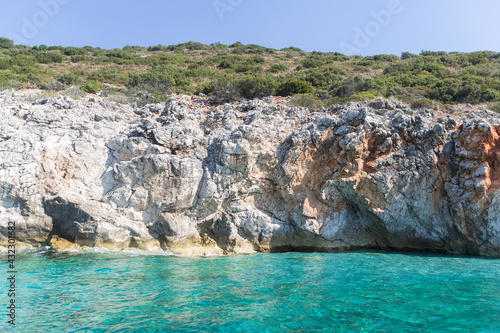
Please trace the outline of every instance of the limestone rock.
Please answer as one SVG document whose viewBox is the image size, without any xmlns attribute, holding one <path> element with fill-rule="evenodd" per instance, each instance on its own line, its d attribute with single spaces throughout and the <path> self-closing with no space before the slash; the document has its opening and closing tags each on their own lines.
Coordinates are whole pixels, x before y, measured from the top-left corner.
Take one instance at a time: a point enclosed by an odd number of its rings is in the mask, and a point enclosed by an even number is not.
<svg viewBox="0 0 500 333">
<path fill-rule="evenodd" d="M 76 101 L 60 96 L 30 103 L 36 91 L 0 93 L 0 246 L 7 246 L 9 226 L 16 225 L 16 237 L 19 247 L 38 247 L 47 245 L 59 250 L 104 247 L 114 250 L 135 249 L 170 252 L 185 255 L 243 253 L 297 250 L 327 251 L 370 248 L 500 256 L 500 120 L 497 114 L 483 112 L 478 116 L 410 109 L 401 103 L 379 99 L 370 103 L 351 103 L 312 113 L 305 108 L 287 107 L 287 99 L 274 97 L 216 105 L 211 100 L 196 96 L 172 95 L 166 105 L 152 104 L 141 107 L 112 103 L 101 97 Z"/>
</svg>

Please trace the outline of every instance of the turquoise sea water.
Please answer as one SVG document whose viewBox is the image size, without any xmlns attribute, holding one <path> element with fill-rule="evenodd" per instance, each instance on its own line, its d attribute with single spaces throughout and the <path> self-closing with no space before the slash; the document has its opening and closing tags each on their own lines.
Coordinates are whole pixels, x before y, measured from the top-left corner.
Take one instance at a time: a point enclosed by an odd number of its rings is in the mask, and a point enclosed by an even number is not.
<svg viewBox="0 0 500 333">
<path fill-rule="evenodd" d="M 17 256 L 17 325 L 12 331 L 25 332 L 385 332 L 500 332 L 500 260 L 468 257 L 454 257 L 376 252 L 259 254 L 235 256 L 189 258 L 172 256 L 157 256 L 138 253 L 99 253 L 93 252 L 58 255 L 46 250 L 26 253 Z M 8 284 L 3 277 L 0 298 L 2 306 L 0 332 L 11 331 L 7 321 L 6 305 Z M 7 269 L 6 264 L 1 266 L 5 278 Z"/>
</svg>

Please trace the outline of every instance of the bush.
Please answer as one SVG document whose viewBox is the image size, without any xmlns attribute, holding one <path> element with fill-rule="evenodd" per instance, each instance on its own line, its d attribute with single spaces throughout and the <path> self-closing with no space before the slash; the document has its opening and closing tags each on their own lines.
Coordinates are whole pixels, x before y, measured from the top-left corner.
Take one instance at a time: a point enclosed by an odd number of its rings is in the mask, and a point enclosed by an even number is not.
<svg viewBox="0 0 500 333">
<path fill-rule="evenodd" d="M 87 50 L 84 48 L 66 47 L 67 48 L 63 48 L 63 53 L 68 56 L 80 55 L 84 55 L 87 54 Z"/>
<path fill-rule="evenodd" d="M 246 62 L 249 64 L 264 64 L 265 62 L 265 58 L 261 56 L 255 56 L 248 58 Z"/>
<path fill-rule="evenodd" d="M 498 102 L 492 103 L 488 105 L 489 109 L 497 112 L 500 113 L 500 101 Z"/>
<path fill-rule="evenodd" d="M 14 47 L 14 43 L 11 39 L 0 37 L 0 49 L 5 49 L 12 48 Z"/>
<path fill-rule="evenodd" d="M 126 104 L 131 102 L 131 99 L 127 95 L 117 92 L 119 93 L 113 93 L 108 96 L 108 100 L 114 102 L 121 104 Z"/>
<path fill-rule="evenodd" d="M 238 87 L 240 91 L 240 95 L 246 98 L 252 99 L 255 98 L 260 98 L 268 96 L 274 95 L 277 87 L 275 82 L 270 78 L 265 78 L 256 77 L 252 78 L 246 78 L 238 81 Z"/>
<path fill-rule="evenodd" d="M 56 80 L 68 86 L 70 86 L 75 83 L 78 79 L 78 76 L 74 74 L 70 73 L 65 74 L 61 75 Z"/>
<path fill-rule="evenodd" d="M 285 71 L 289 68 L 286 65 L 282 64 L 273 64 L 270 69 L 270 72 L 276 73 L 284 71 Z"/>
<path fill-rule="evenodd" d="M 55 51 L 57 52 L 39 52 L 35 53 L 36 60 L 40 63 L 61 63 L 63 60 L 63 56 L 59 53 L 61 52 Z"/>
<path fill-rule="evenodd" d="M 316 110 L 325 105 L 325 103 L 313 94 L 298 94 L 293 96 L 289 103 L 290 103 L 291 106 L 299 107 L 303 107 L 307 108 L 312 112 L 316 111 Z"/>
<path fill-rule="evenodd" d="M 420 99 L 414 100 L 411 104 L 411 108 L 418 109 L 431 109 L 436 110 L 443 109 L 444 107 L 441 103 L 431 100 L 427 98 L 422 98 L 424 99 Z"/>
<path fill-rule="evenodd" d="M 100 91 L 102 87 L 98 82 L 91 80 L 87 80 L 84 85 L 82 85 L 81 89 L 86 92 L 89 93 L 95 94 L 99 92 Z"/>
<path fill-rule="evenodd" d="M 230 79 L 221 79 L 213 82 L 211 88 L 211 92 L 216 102 L 221 103 L 240 100 L 241 98 L 240 88 L 238 82 L 234 80 Z"/>
<path fill-rule="evenodd" d="M 66 85 L 62 83 L 57 81 L 55 81 L 42 85 L 41 89 L 42 88 L 44 90 L 48 90 L 59 91 L 64 90 L 66 87 Z"/>
<path fill-rule="evenodd" d="M 353 101 L 368 101 L 373 100 L 378 97 L 380 97 L 382 96 L 374 90 L 370 91 L 365 91 L 353 94 L 354 95 L 351 95 L 349 99 Z"/>
<path fill-rule="evenodd" d="M 168 73 L 162 72 L 149 72 L 147 73 L 132 75 L 126 85 L 129 88 L 142 90 L 146 90 L 152 92 L 158 92 L 160 91 L 164 93 L 170 92 L 173 85 L 175 81 Z"/>
<path fill-rule="evenodd" d="M 277 94 L 281 96 L 289 96 L 299 94 L 308 94 L 313 92 L 313 87 L 311 83 L 307 81 L 299 80 L 289 80 L 291 81 L 287 81 L 280 84 L 277 90 Z"/>
<path fill-rule="evenodd" d="M 77 87 L 71 87 L 67 89 L 60 93 L 62 95 L 71 97 L 73 99 L 79 99 L 86 96 L 86 93 L 81 88 Z"/>
<path fill-rule="evenodd" d="M 223 59 L 218 66 L 219 69 L 229 69 L 234 67 L 235 65 L 234 63 L 227 59 Z"/>
<path fill-rule="evenodd" d="M 141 104 L 156 103 L 164 101 L 169 97 L 166 95 L 172 93 L 172 87 L 177 83 L 179 87 L 187 87 L 190 82 L 181 78 L 175 79 L 166 72 L 160 71 L 154 71 L 147 73 L 132 75 L 126 85 L 129 89 L 129 91 L 137 100 Z"/>
<path fill-rule="evenodd" d="M 314 68 L 319 67 L 324 65 L 324 62 L 316 58 L 310 57 L 309 57 L 302 62 L 302 67 L 305 68 Z"/>
<path fill-rule="evenodd" d="M 401 58 L 402 60 L 416 57 L 418 56 L 414 54 L 409 52 L 402 52 Z"/>
<path fill-rule="evenodd" d="M 21 89 L 25 87 L 25 84 L 16 80 L 12 79 L 8 79 L 2 78 L 0 75 L 0 90 L 8 90 L 10 89 L 17 90 Z"/>
<path fill-rule="evenodd" d="M 365 78 L 359 75 L 355 77 L 350 77 L 342 81 L 336 82 L 330 86 L 330 91 L 333 96 L 342 97 L 348 97 L 357 92 L 365 91 L 368 89 L 366 83 Z"/>
</svg>

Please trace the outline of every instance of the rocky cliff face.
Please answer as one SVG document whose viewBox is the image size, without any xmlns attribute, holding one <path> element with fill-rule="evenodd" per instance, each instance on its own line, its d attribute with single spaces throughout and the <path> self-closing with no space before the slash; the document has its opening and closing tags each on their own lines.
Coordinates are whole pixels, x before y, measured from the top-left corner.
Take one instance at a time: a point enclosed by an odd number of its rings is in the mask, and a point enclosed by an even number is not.
<svg viewBox="0 0 500 333">
<path fill-rule="evenodd" d="M 66 97 L 28 102 L 31 92 L 4 93 L 0 97 L 0 243 L 6 246 L 9 222 L 15 222 L 18 246 L 33 247 L 48 245 L 58 248 L 105 247 L 112 249 L 134 248 L 190 255 L 295 250 L 342 250 L 360 248 L 430 251 L 500 256 L 500 117 L 491 111 L 459 111 L 448 113 L 409 109 L 399 104 L 381 100 L 371 103 L 353 103 L 314 113 L 302 108 L 290 108 L 282 97 L 213 106 L 205 97 L 174 96 L 164 105 L 149 105 L 143 108 L 117 104 L 100 97 L 87 97 L 78 102 Z"/>
</svg>

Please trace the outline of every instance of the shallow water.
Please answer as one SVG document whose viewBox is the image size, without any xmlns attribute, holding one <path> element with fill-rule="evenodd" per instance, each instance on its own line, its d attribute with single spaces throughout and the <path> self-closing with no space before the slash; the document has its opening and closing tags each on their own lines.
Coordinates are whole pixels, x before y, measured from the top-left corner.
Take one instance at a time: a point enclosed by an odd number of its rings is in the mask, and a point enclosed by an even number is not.
<svg viewBox="0 0 500 333">
<path fill-rule="evenodd" d="M 184 257 L 147 255 L 143 253 L 99 253 L 93 252 L 59 255 L 46 251 L 24 253 L 17 257 L 17 324 L 14 331 L 25 332 L 291 332 L 365 332 L 500 332 L 500 260 L 469 257 L 454 257 L 374 252 L 261 254 L 240 256 L 202 257 L 188 258 Z M 8 285 L 4 282 L 0 295 L 2 313 L 0 331 L 10 330 L 5 309 Z M 6 276 L 7 266 L 5 262 L 2 275 Z"/>
</svg>

